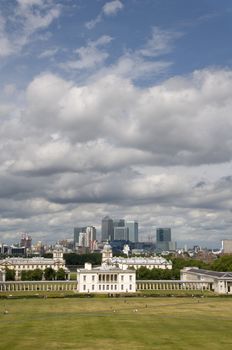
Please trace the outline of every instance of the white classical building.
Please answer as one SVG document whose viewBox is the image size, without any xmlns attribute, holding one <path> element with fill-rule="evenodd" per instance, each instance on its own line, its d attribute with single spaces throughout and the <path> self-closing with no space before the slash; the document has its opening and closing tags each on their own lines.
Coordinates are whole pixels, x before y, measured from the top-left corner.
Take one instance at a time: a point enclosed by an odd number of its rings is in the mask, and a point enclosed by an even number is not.
<svg viewBox="0 0 232 350">
<path fill-rule="evenodd" d="M 185 267 L 185 268 L 181 270 L 181 276 L 180 276 L 182 281 L 193 281 L 204 282 L 210 284 L 210 289 L 215 292 L 221 294 L 232 294 L 232 272 L 220 272 L 201 269 L 200 269 L 196 267 L 192 268 L 193 267 Z"/>
<path fill-rule="evenodd" d="M 93 268 L 91 264 L 86 263 L 84 268 L 77 270 L 77 274 L 78 290 L 81 293 L 108 293 L 112 294 L 123 293 L 132 293 L 136 292 L 136 275 L 135 270 L 130 270 L 126 267 L 122 268 L 116 266 L 111 263 L 112 255 L 112 249 L 110 245 L 106 243 L 103 249 L 102 254 L 102 262 L 101 266 Z"/>
<path fill-rule="evenodd" d="M 136 270 L 140 268 L 141 267 L 145 267 L 149 269 L 154 269 L 152 268 L 161 269 L 172 269 L 172 262 L 165 259 L 166 258 L 160 257 L 155 257 L 131 257 L 130 258 L 116 257 L 111 258 L 111 263 L 122 268 L 132 268 Z"/>
<path fill-rule="evenodd" d="M 21 279 L 21 272 L 24 271 L 28 271 L 38 269 L 40 269 L 44 271 L 46 268 L 52 268 L 56 271 L 57 271 L 61 268 L 65 270 L 67 274 L 69 271 L 65 266 L 65 261 L 63 258 L 63 252 L 61 248 L 57 247 L 53 252 L 53 258 L 33 257 L 35 258 L 14 258 L 16 257 L 6 258 L 0 261 L 0 281 L 1 279 L 1 271 L 5 274 L 6 269 L 15 270 L 15 277 L 16 281 Z"/>
</svg>

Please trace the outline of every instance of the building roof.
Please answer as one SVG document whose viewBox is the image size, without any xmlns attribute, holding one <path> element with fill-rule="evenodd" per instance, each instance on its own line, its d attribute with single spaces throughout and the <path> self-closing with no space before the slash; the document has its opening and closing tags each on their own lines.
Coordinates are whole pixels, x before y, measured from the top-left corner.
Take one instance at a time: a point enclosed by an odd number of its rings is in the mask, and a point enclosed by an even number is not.
<svg viewBox="0 0 232 350">
<path fill-rule="evenodd" d="M 89 273 L 100 272 L 116 272 L 131 273 L 135 273 L 135 270 L 131 270 L 127 269 L 125 270 L 120 268 L 113 265 L 111 265 L 103 263 L 101 266 L 95 267 L 90 269 L 86 268 L 82 268 L 78 269 L 78 271 L 83 272 Z"/>
<path fill-rule="evenodd" d="M 146 257 L 148 258 L 142 257 L 123 258 L 121 257 L 113 257 L 111 260 L 112 263 L 118 263 L 130 265 L 163 265 L 172 264 L 172 262 L 168 261 L 162 257 Z"/>
<path fill-rule="evenodd" d="M 187 272 L 199 274 L 205 275 L 210 277 L 214 277 L 220 279 L 218 278 L 232 279 L 232 272 L 222 272 L 206 270 L 202 269 L 195 268 L 191 268 L 187 270 Z"/>
<path fill-rule="evenodd" d="M 2 265 L 6 263 L 17 265 L 21 265 L 22 264 L 26 265 L 38 264 L 54 264 L 55 261 L 57 261 L 57 259 L 47 258 L 40 257 L 28 258 L 24 258 L 16 257 L 18 258 L 13 257 L 12 258 L 8 258 L 1 260 L 0 261 L 0 265 Z M 59 261 L 61 261 L 60 258 Z"/>
</svg>

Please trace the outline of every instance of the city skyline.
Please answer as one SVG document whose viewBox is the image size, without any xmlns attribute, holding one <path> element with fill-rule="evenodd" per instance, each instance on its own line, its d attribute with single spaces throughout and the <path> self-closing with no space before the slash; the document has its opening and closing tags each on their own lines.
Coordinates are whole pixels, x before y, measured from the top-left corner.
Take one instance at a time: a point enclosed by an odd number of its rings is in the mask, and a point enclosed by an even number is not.
<svg viewBox="0 0 232 350">
<path fill-rule="evenodd" d="M 0 180 L 0 241 L 13 241 L 16 232 L 27 232 L 36 240 L 53 241 L 70 236 L 74 227 L 96 226 L 99 233 L 102 218 L 107 215 L 139 222 L 139 229 L 145 239 L 151 232 L 151 228 L 170 227 L 175 241 L 192 245 L 196 242 L 203 246 L 214 247 L 223 239 L 231 239 L 232 185 L 232 127 L 231 120 L 232 98 L 232 48 L 230 44 L 232 31 L 232 3 L 228 0 L 161 0 L 3 0 L 0 4 Z"/>
</svg>

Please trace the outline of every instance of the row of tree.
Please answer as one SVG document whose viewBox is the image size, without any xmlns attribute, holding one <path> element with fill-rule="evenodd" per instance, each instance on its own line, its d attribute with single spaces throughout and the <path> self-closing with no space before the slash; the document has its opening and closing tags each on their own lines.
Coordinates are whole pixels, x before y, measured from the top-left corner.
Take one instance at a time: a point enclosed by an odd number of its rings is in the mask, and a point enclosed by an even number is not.
<svg viewBox="0 0 232 350">
<path fill-rule="evenodd" d="M 180 280 L 180 270 L 186 267 L 197 267 L 201 269 L 205 269 L 215 271 L 221 271 L 225 272 L 232 271 L 232 255 L 225 255 L 220 257 L 211 263 L 206 263 L 202 261 L 193 259 L 175 258 L 170 257 L 170 260 L 172 260 L 172 270 L 164 269 L 166 270 L 159 269 L 155 269 L 155 268 L 151 270 L 144 267 L 139 268 L 136 272 L 136 278 L 143 280 L 171 280 L 171 279 L 176 280 Z"/>
<path fill-rule="evenodd" d="M 56 271 L 52 268 L 46 268 L 44 271 L 40 269 L 30 270 L 23 270 L 21 273 L 21 280 L 24 281 L 32 281 L 51 280 L 64 280 L 67 278 L 65 270 L 61 268 L 57 271 Z M 6 280 L 9 281 L 14 281 L 15 279 L 15 274 L 16 276 L 15 270 L 10 269 L 6 269 Z"/>
<path fill-rule="evenodd" d="M 83 254 L 69 253 L 65 253 L 64 256 L 64 260 L 66 261 L 66 265 L 79 265 L 83 266 L 86 262 L 90 263 L 93 265 L 100 265 L 102 260 L 102 254 L 100 253 L 93 253 Z"/>
</svg>

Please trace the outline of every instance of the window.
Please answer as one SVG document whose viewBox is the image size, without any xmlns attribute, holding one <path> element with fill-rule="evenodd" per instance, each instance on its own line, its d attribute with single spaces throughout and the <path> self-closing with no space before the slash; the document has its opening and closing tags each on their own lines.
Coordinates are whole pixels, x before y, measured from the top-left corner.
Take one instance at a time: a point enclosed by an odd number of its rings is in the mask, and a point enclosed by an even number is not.
<svg viewBox="0 0 232 350">
<path fill-rule="evenodd" d="M 121 285 L 121 289 L 122 291 L 124 286 L 122 285 Z"/>
<path fill-rule="evenodd" d="M 93 274 L 92 276 L 92 281 L 96 280 L 95 279 L 95 276 Z"/>
<path fill-rule="evenodd" d="M 132 285 L 130 283 L 129 288 L 131 291 L 132 289 Z"/>
<path fill-rule="evenodd" d="M 113 290 L 113 285 L 111 285 L 111 290 Z"/>
<path fill-rule="evenodd" d="M 101 285 L 99 285 L 99 290 L 101 290 Z"/>
<path fill-rule="evenodd" d="M 86 275 L 83 276 L 83 281 L 86 281 Z"/>
<path fill-rule="evenodd" d="M 107 284 L 106 289 L 109 290 L 109 285 L 108 286 Z"/>
<path fill-rule="evenodd" d="M 103 285 L 103 290 L 105 290 L 105 285 Z"/>
<path fill-rule="evenodd" d="M 124 280 L 124 276 L 122 275 L 121 277 L 121 281 L 123 281 Z"/>
<path fill-rule="evenodd" d="M 117 290 L 117 285 L 115 285 L 114 289 Z"/>
<path fill-rule="evenodd" d="M 130 281 L 132 281 L 132 275 L 129 276 Z"/>
<path fill-rule="evenodd" d="M 94 290 L 94 285 L 92 285 L 92 290 Z"/>
<path fill-rule="evenodd" d="M 83 285 L 83 289 L 85 292 L 86 288 L 86 285 Z"/>
</svg>

